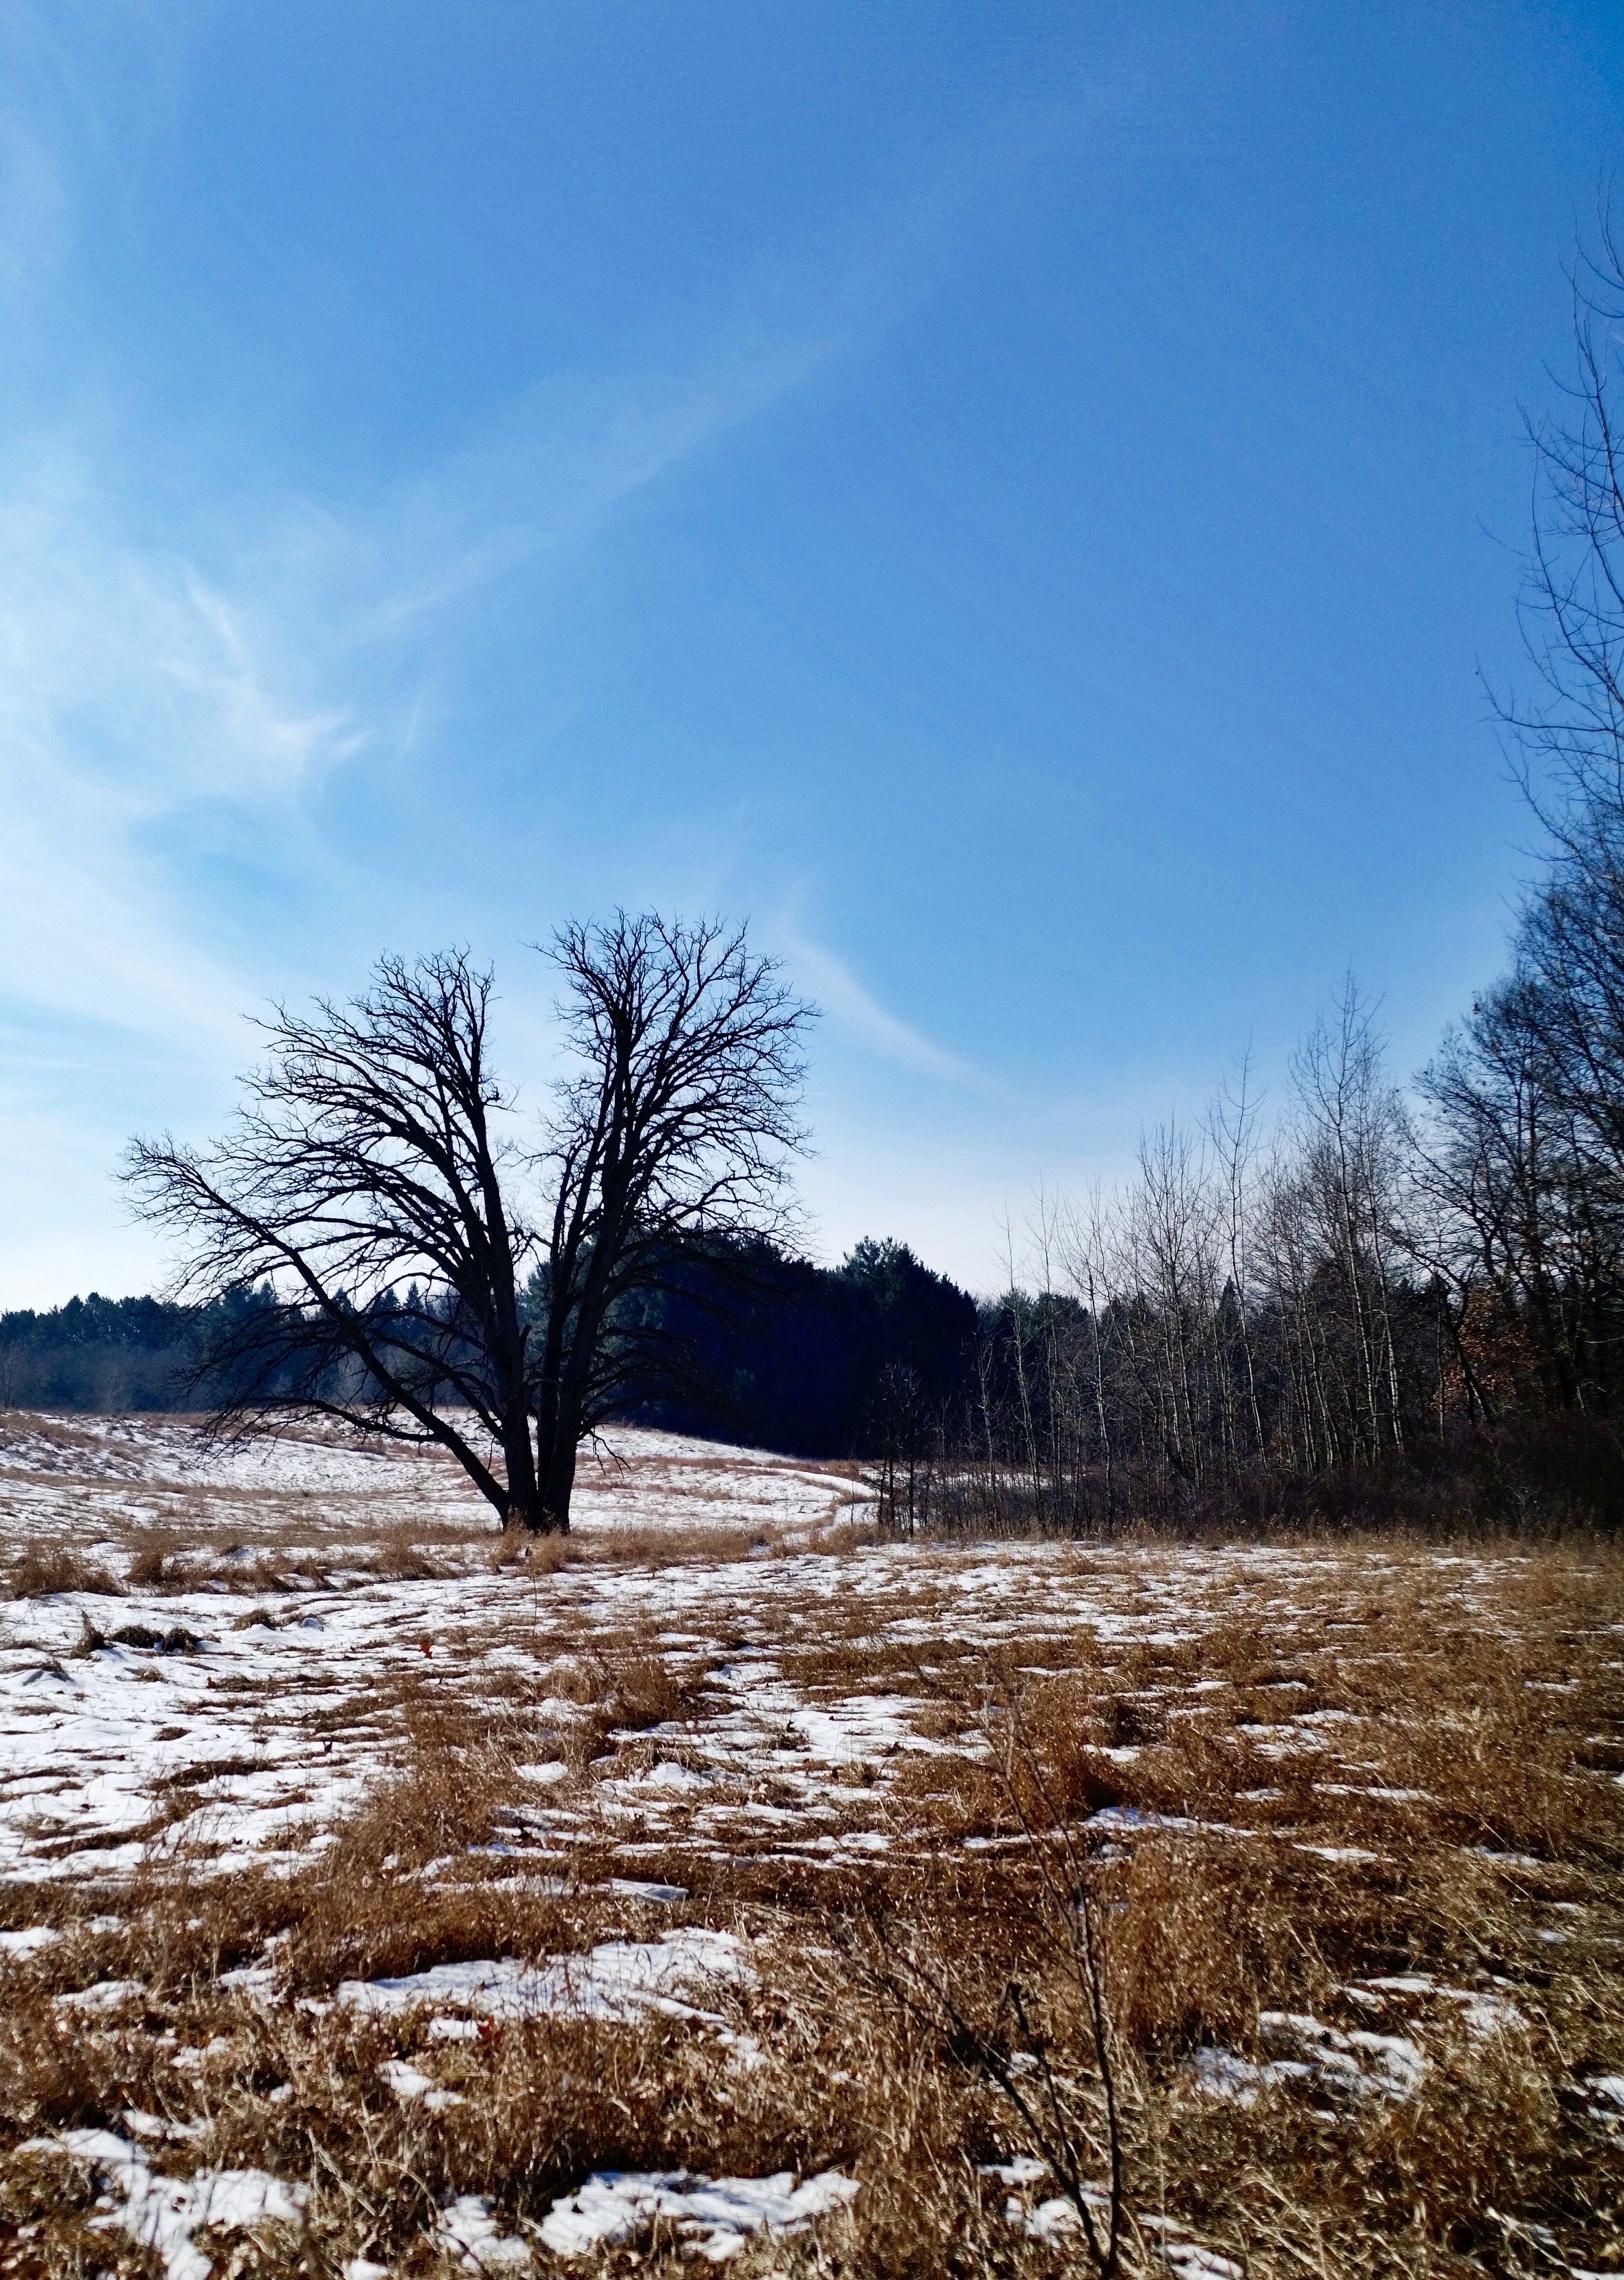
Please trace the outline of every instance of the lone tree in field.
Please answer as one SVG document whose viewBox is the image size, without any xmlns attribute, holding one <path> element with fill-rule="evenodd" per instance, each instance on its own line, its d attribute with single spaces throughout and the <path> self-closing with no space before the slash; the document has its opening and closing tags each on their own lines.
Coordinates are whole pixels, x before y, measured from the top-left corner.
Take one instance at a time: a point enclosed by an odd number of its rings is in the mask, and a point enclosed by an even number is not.
<svg viewBox="0 0 1624 2280">
<path fill-rule="evenodd" d="M 790 1214 L 787 1160 L 800 1149 L 801 1041 L 811 1016 L 738 929 L 620 914 L 604 927 L 569 926 L 550 947 L 566 984 L 560 1012 L 579 1068 L 559 1086 L 555 1113 L 527 1148 L 486 1054 L 492 977 L 458 952 L 380 961 L 366 995 L 265 1023 L 269 1051 L 227 1135 L 203 1152 L 165 1139 L 133 1143 L 125 1175 L 141 1215 L 182 1239 L 177 1295 L 200 1304 L 254 1290 L 258 1303 L 231 1308 L 196 1366 L 225 1426 L 322 1414 L 399 1442 L 438 1444 L 455 1457 L 508 1527 L 566 1529 L 579 1444 L 637 1395 L 680 1380 L 683 1358 L 661 1329 L 658 1294 L 699 1261 L 736 1263 L 745 1242 L 783 1233 Z"/>
</svg>

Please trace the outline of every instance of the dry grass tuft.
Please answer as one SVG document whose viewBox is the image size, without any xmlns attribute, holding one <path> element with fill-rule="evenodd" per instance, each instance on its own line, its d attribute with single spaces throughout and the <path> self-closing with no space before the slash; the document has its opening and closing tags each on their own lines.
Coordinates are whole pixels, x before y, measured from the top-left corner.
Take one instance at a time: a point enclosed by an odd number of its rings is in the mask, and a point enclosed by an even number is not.
<svg viewBox="0 0 1624 2280">
<path fill-rule="evenodd" d="M 13 1567 L 7 1580 L 10 1597 L 18 1600 L 39 1598 L 75 1592 L 116 1597 L 123 1595 L 123 1587 L 103 1566 L 65 1544 L 30 1545 Z"/>
<path fill-rule="evenodd" d="M 502 1533 L 489 1554 L 489 1564 L 494 1571 L 521 1570 L 526 1578 L 541 1578 L 556 1575 L 580 1562 L 586 1555 L 579 1537 L 565 1533 L 532 1535 L 513 1528 Z"/>
<path fill-rule="evenodd" d="M 663 1724 L 681 1722 L 689 1714 L 692 1701 L 692 1689 L 679 1683 L 664 1660 L 653 1652 L 632 1652 L 606 1660 L 606 1711 L 615 1726 L 633 1731 L 645 1730 Z"/>
<path fill-rule="evenodd" d="M 1350 1921 L 1359 1914 L 1359 1891 L 1326 1862 L 1289 1851 L 1222 1839 L 1152 1836 L 1140 1842 L 1111 1880 L 1109 1960 L 1113 2016 L 1125 2040 L 1143 2049 L 1183 2053 L 1206 2042 L 1255 2048 L 1259 2012 L 1291 2007 L 1315 2012 L 1338 1983 L 1323 1951 L 1328 1944 L 1347 1953 Z"/>
<path fill-rule="evenodd" d="M 364 1562 L 368 1572 L 391 1581 L 424 1581 L 442 1578 L 448 1571 L 428 1553 L 420 1542 L 420 1532 L 405 1524 L 399 1524 L 383 1532 L 377 1550 Z"/>
<path fill-rule="evenodd" d="M 585 1556 L 597 1566 L 669 1569 L 702 1560 L 706 1566 L 733 1564 L 768 1556 L 781 1543 L 778 1530 L 766 1527 L 735 1528 L 698 1523 L 680 1527 L 664 1523 L 620 1525 L 577 1539 Z"/>
<path fill-rule="evenodd" d="M 171 1531 L 143 1531 L 136 1539 L 127 1574 L 128 1587 L 136 1590 L 156 1590 L 168 1587 L 176 1583 L 183 1544 L 181 1537 Z"/>
</svg>

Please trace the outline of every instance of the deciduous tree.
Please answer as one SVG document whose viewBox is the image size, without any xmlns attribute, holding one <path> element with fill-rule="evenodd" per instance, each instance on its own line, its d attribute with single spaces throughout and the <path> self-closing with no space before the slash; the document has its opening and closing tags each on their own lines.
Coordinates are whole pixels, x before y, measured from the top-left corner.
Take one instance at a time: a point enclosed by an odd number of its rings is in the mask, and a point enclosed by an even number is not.
<svg viewBox="0 0 1624 2280">
<path fill-rule="evenodd" d="M 637 1392 L 681 1367 L 653 1311 L 634 1304 L 695 1253 L 733 1258 L 742 1236 L 782 1232 L 791 1209 L 787 1163 L 799 1147 L 800 1043 L 810 1015 L 739 929 L 620 914 L 603 928 L 568 927 L 549 949 L 566 981 L 560 1013 L 578 1069 L 559 1085 L 555 1113 L 529 1144 L 489 1059 L 492 978 L 459 952 L 380 960 L 368 991 L 344 1005 L 322 999 L 307 1017 L 280 1008 L 265 1026 L 268 1051 L 226 1136 L 204 1151 L 166 1138 L 133 1143 L 126 1175 L 139 1213 L 181 1239 L 177 1296 L 198 1303 L 268 1282 L 274 1301 L 227 1313 L 196 1362 L 196 1382 L 217 1388 L 223 1426 L 320 1414 L 389 1438 L 438 1445 L 454 1457 L 508 1526 L 566 1529 L 579 1443 Z"/>
</svg>

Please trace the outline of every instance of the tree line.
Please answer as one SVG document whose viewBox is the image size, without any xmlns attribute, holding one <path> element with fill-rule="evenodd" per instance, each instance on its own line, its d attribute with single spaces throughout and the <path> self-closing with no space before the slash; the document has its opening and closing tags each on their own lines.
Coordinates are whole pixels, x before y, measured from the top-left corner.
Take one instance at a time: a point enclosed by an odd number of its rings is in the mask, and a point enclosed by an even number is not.
<svg viewBox="0 0 1624 2280">
<path fill-rule="evenodd" d="M 198 1352 L 215 1329 L 207 1310 L 150 1296 L 109 1298 L 94 1290 L 53 1309 L 17 1309 L 0 1313 L 0 1410 L 24 1408 L 115 1413 L 170 1412 L 184 1405 Z M 227 1308 L 255 1303 L 254 1293 L 242 1293 L 221 1302 Z"/>
<path fill-rule="evenodd" d="M 1624 1402 L 1624 1259 L 1605 1233 L 1620 1192 L 1611 1169 L 1578 1152 L 1579 1106 L 1563 1101 L 1564 1153 L 1535 1179 L 1524 1154 L 1487 1145 L 1484 1126 L 1501 1135 L 1501 1059 L 1481 1039 L 1497 1010 L 1488 998 L 1405 1098 L 1387 1075 L 1371 1013 L 1352 984 L 1292 1059 L 1288 1113 L 1266 1134 L 1243 1069 L 1195 1128 L 1163 1126 L 1142 1142 L 1135 1175 L 1114 1195 L 1044 1200 L 1028 1228 L 1027 1270 L 983 1316 L 974 1383 L 958 1415 L 930 1418 L 898 1404 L 883 1495 L 897 1524 L 1086 1532 L 1142 1522 L 1257 1526 L 1316 1519 L 1492 1524 L 1614 1523 L 1624 1506 L 1619 1422 Z"/>
<path fill-rule="evenodd" d="M 838 1267 L 821 1267 L 776 1245 L 759 1244 L 725 1292 L 695 1289 L 703 1271 L 692 1263 L 670 1291 L 641 1301 L 665 1313 L 668 1334 L 686 1344 L 689 1360 L 682 1387 L 632 1389 L 624 1414 L 628 1421 L 804 1456 L 876 1457 L 885 1445 L 888 1413 L 882 1389 L 903 1371 L 934 1415 L 949 1413 L 968 1388 L 980 1318 L 975 1300 L 895 1240 L 860 1242 Z M 102 1413 L 172 1413 L 216 1407 L 227 1390 L 204 1365 L 227 1327 L 212 1309 L 151 1297 L 112 1299 L 94 1292 L 57 1308 L 0 1313 L 0 1407 Z M 274 1304 L 274 1292 L 260 1287 L 218 1302 L 222 1313 Z"/>
</svg>

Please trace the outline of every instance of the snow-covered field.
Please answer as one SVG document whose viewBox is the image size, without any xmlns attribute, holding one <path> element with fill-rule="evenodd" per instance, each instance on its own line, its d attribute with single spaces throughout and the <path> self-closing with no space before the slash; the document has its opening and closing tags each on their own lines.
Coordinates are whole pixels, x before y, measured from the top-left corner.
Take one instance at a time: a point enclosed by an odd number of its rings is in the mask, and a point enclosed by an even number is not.
<svg viewBox="0 0 1624 2280">
<path fill-rule="evenodd" d="M 80 1548 L 127 1545 L 132 1531 L 198 1534 L 322 1550 L 372 1544 L 393 1529 L 488 1531 L 493 1515 L 458 1467 L 441 1452 L 350 1441 L 337 1430 L 291 1430 L 284 1436 L 212 1442 L 194 1421 L 166 1417 L 73 1417 L 0 1413 L 0 1531 L 13 1548 L 35 1536 L 68 1535 Z M 626 1527 L 803 1528 L 829 1521 L 859 1490 L 851 1467 L 829 1467 L 662 1433 L 620 1427 L 582 1450 L 573 1525 L 585 1532 Z"/>
<path fill-rule="evenodd" d="M 440 1460 L 296 1439 L 209 1451 L 192 1429 L 162 1421 L 50 1420 L 9 1433 L 0 1449 L 0 1503 L 12 1544 L 65 1540 L 119 1583 L 157 1530 L 181 1542 L 168 1566 L 204 1571 L 197 1588 L 127 1586 L 123 1598 L 73 1591 L 1 1605 L 0 1876 L 104 1879 L 131 1872 L 157 1843 L 176 1852 L 206 1842 L 212 1859 L 288 1867 L 399 1757 L 401 1689 L 475 1711 L 539 1691 L 537 1749 L 566 1749 L 587 1707 L 546 1689 L 638 1644 L 678 1672 L 703 1668 L 707 1695 L 674 1760 L 598 1774 L 588 1799 L 557 1804 L 565 1759 L 531 1763 L 512 1802 L 529 1829 L 576 1844 L 588 1826 L 629 1859 L 703 1830 L 728 1855 L 743 1842 L 847 1861 L 891 1843 L 885 1783 L 853 1793 L 843 1771 L 941 1747 L 913 1729 L 926 1698 L 869 1687 L 809 1689 L 786 1678 L 780 1652 L 858 1629 L 912 1660 L 1087 1631 L 1120 1645 L 1190 1638 L 1236 1598 L 1267 1600 L 1295 1563 L 1265 1552 L 1154 1563 L 1089 1562 L 1062 1548 L 925 1554 L 904 1546 L 812 1551 L 806 1542 L 866 1512 L 850 1469 L 827 1470 L 657 1434 L 628 1432 L 585 1471 L 575 1525 L 585 1550 L 615 1552 L 617 1531 L 653 1530 L 686 1548 L 678 1564 L 586 1560 L 546 1573 L 490 1564 L 498 1544 L 485 1507 Z M 757 1537 L 740 1556 L 707 1560 L 703 1530 L 727 1529 Z M 402 1559 L 402 1544 L 424 1546 L 428 1575 L 379 1574 Z"/>
<path fill-rule="evenodd" d="M 1620 2214 L 1607 2176 L 1623 2132 L 1624 1594 L 1615 1555 L 1406 1546 L 911 1545 L 875 1542 L 855 1472 L 631 1431 L 584 1465 L 573 1539 L 520 1560 L 443 1460 L 314 1436 L 216 1448 L 179 1420 L 0 1419 L 0 1514 L 18 1597 L 0 1601 L 0 2000 L 11 1994 L 0 2231 L 112 2259 L 143 2242 L 178 2280 L 203 2280 L 219 2228 L 363 2280 L 386 2270 L 698 2253 L 809 2271 L 832 2253 L 868 2269 L 1039 2270 L 1076 2262 L 1102 2170 L 1100 2080 L 1051 1884 L 1098 1880 L 1119 2073 L 1131 2084 L 1128 2263 L 1211 2276 L 1248 2271 L 1617 2269 Z M 367 2184 L 382 2114 L 397 2138 L 391 2200 Z M 1472 2168 L 1459 2117 L 1512 2139 Z M 1262 2163 L 1289 2207 L 1229 2184 Z"/>
<path fill-rule="evenodd" d="M 196 1588 L 127 1586 L 123 1598 L 73 1591 L 0 1605 L 0 1682 L 5 1768 L 0 1774 L 0 1877 L 103 1880 L 131 1872 L 157 1843 L 175 1852 L 206 1843 L 212 1859 L 289 1868 L 400 1756 L 399 1694 L 481 1710 L 527 1698 L 537 1750 L 564 1751 L 588 1707 L 547 1688 L 639 1645 L 677 1672 L 703 1669 L 706 1699 L 682 1726 L 680 1760 L 599 1771 L 589 1796 L 558 1804 L 566 1757 L 529 1764 L 512 1802 L 529 1831 L 578 1844 L 587 1826 L 630 1859 L 705 1832 L 722 1856 L 747 1843 L 846 1862 L 897 1841 L 884 1779 L 854 1795 L 845 1770 L 944 1747 L 915 1729 L 928 1697 L 874 1688 L 860 1660 L 848 1683 L 812 1689 L 787 1678 L 782 1656 L 855 1631 L 910 1663 L 1050 1640 L 1178 1646 L 1243 1608 L 1289 1622 L 1300 1557 L 1266 1550 L 1131 1560 L 1054 1546 L 925 1552 L 905 1545 L 814 1551 L 807 1539 L 866 1511 L 850 1469 L 827 1470 L 652 1433 L 627 1432 L 585 1470 L 575 1526 L 586 1551 L 614 1551 L 616 1531 L 652 1530 L 685 1548 L 673 1565 L 590 1559 L 546 1573 L 490 1564 L 498 1545 L 487 1509 L 443 1460 L 301 1437 L 209 1450 L 192 1428 L 164 1421 L 50 1419 L 9 1431 L 0 1447 L 0 1509 L 12 1545 L 65 1541 L 120 1583 L 154 1533 L 180 1541 L 167 1565 L 204 1573 Z M 1326 1732 L 1313 1714 L 1294 1720 L 1287 1698 L 1274 1747 L 1321 1750 Z M 753 1533 L 743 1557 L 707 1560 L 702 1529 Z M 426 1576 L 377 1572 L 413 1563 L 401 1547 L 422 1546 Z"/>
<path fill-rule="evenodd" d="M 404 1678 L 477 1708 L 496 1689 L 506 1701 L 562 1651 L 572 1666 L 639 1637 L 679 1657 L 704 1654 L 708 1633 L 677 1629 L 685 1609 L 706 1618 L 802 1591 L 807 1566 L 792 1547 L 867 1510 L 853 1467 L 828 1468 L 651 1432 L 624 1429 L 583 1460 L 573 1528 L 584 1553 L 697 1547 L 694 1565 L 492 1569 L 500 1544 L 489 1509 L 443 1458 L 354 1446 L 323 1434 L 212 1447 L 194 1426 L 169 1420 L 14 1418 L 0 1430 L 0 1522 L 12 1552 L 64 1544 L 123 1588 L 121 1597 L 71 1590 L 0 1604 L 0 1877 L 104 1878 L 131 1871 L 151 1846 L 155 1801 L 163 1799 L 171 1850 L 207 1839 L 214 1858 L 289 1862 L 391 1763 L 400 1736 L 379 1695 Z M 730 1676 L 735 1714 L 712 1723 L 749 1768 L 755 1729 L 777 1736 L 792 1711 L 804 1716 L 815 1762 L 847 1754 L 876 1714 L 862 1704 L 835 1718 L 798 1706 L 749 1658 Z M 706 1538 L 726 1532 L 750 1564 L 705 1562 Z M 154 1583 L 130 1583 L 130 1571 L 154 1545 L 167 1555 Z M 560 1700 L 550 1711 L 563 1734 L 581 1711 Z"/>
</svg>

